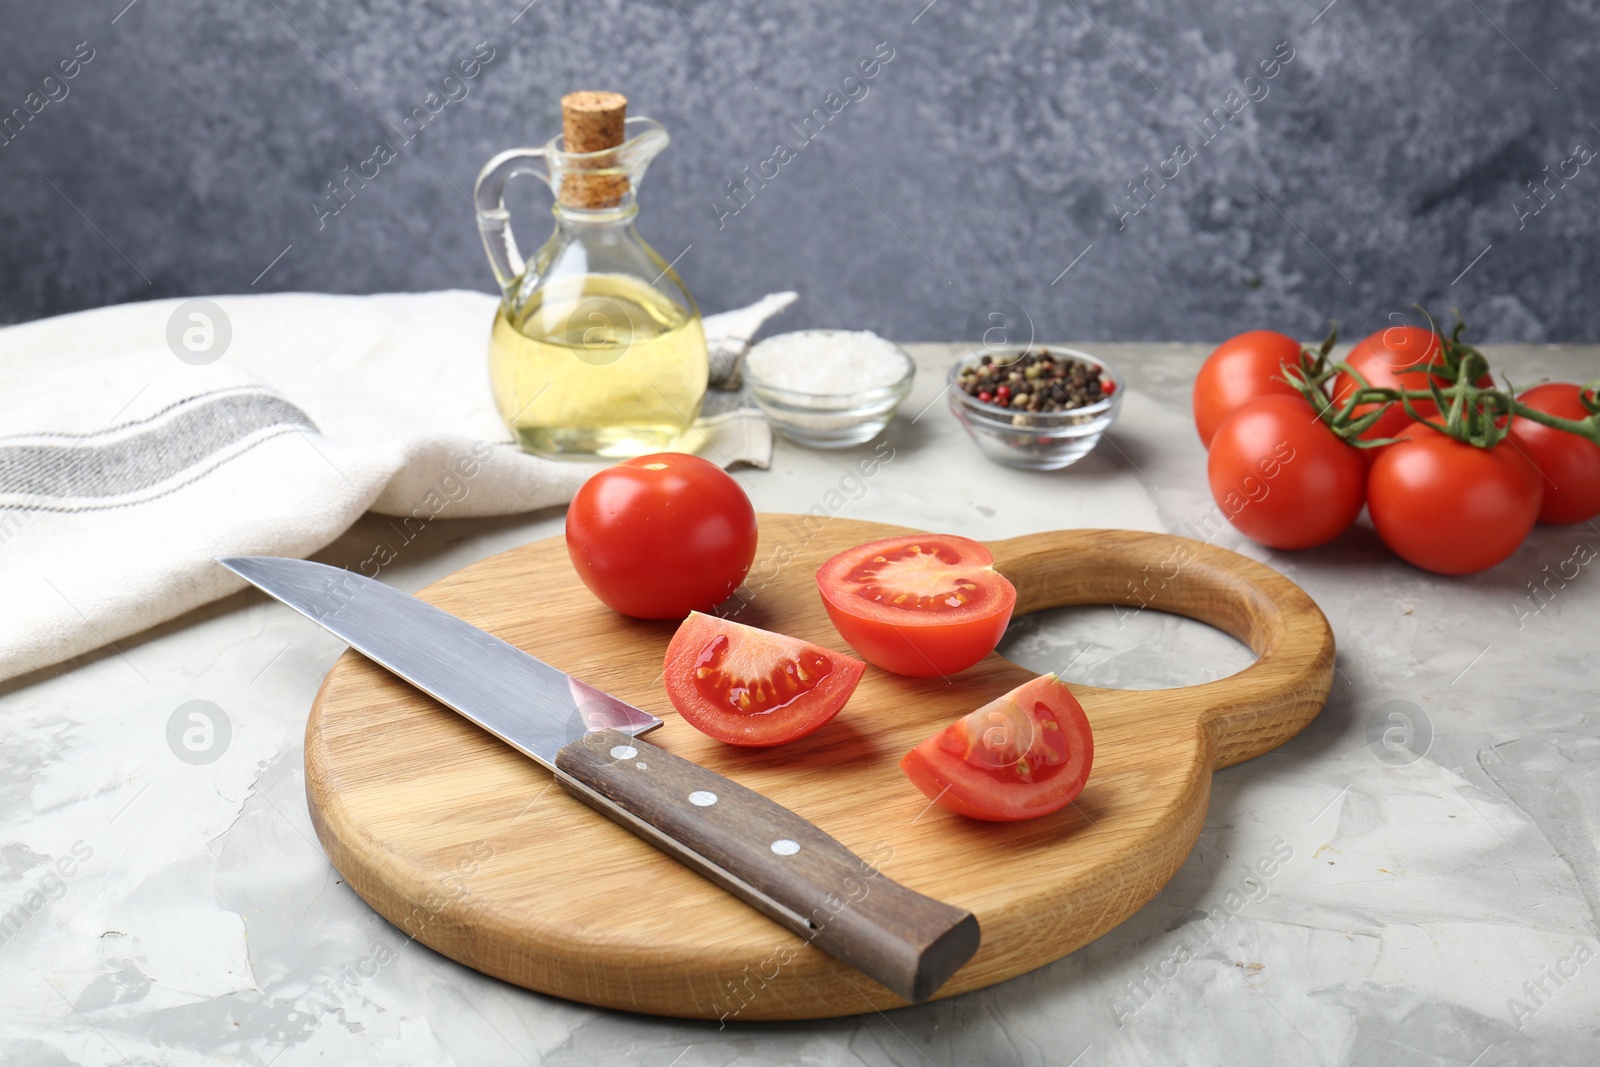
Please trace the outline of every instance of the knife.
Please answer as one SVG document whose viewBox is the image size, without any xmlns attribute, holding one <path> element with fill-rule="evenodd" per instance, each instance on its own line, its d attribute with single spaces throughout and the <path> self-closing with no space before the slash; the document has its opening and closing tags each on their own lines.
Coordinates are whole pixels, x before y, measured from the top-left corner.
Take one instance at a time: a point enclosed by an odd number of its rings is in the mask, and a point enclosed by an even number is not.
<svg viewBox="0 0 1600 1067">
<path fill-rule="evenodd" d="M 663 721 L 570 676 L 462 619 L 364 575 L 296 558 L 226 557 L 218 562 L 339 637 L 359 652 L 550 770 L 568 792 L 836 958 L 858 969 L 910 1003 L 929 998 L 978 948 L 981 930 L 974 915 L 899 885 L 800 815 L 722 776 L 638 739 Z"/>
</svg>

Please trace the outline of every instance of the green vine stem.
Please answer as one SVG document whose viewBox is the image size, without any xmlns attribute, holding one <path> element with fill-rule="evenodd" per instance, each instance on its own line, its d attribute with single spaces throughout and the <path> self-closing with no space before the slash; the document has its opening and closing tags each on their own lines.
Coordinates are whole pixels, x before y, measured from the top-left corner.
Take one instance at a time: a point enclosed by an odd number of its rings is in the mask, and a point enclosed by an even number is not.
<svg viewBox="0 0 1600 1067">
<path fill-rule="evenodd" d="M 1373 385 L 1347 362 L 1330 360 L 1338 336 L 1337 323 L 1318 349 L 1304 348 L 1300 366 L 1287 369 L 1282 379 L 1302 394 L 1333 433 L 1356 447 L 1373 448 L 1395 443 L 1399 438 L 1365 439 L 1361 437 L 1395 404 L 1400 404 L 1412 420 L 1461 442 L 1478 447 L 1491 448 L 1506 437 L 1514 418 L 1521 418 L 1576 435 L 1600 445 L 1600 378 L 1582 385 L 1579 397 L 1589 417 L 1571 420 L 1535 409 L 1518 400 L 1508 379 L 1504 390 L 1478 383 L 1490 376 L 1489 361 L 1480 351 L 1460 340 L 1465 326 L 1459 315 L 1451 335 L 1446 335 L 1420 305 L 1415 305 L 1440 339 L 1440 349 L 1434 360 L 1396 369 L 1398 373 L 1422 370 L 1432 371 L 1428 389 L 1401 390 Z M 1338 403 L 1328 395 L 1326 384 L 1342 371 L 1359 386 Z M 1420 413 L 1414 404 L 1431 400 L 1440 416 L 1441 422 Z M 1375 406 L 1357 415 L 1358 407 Z"/>
</svg>

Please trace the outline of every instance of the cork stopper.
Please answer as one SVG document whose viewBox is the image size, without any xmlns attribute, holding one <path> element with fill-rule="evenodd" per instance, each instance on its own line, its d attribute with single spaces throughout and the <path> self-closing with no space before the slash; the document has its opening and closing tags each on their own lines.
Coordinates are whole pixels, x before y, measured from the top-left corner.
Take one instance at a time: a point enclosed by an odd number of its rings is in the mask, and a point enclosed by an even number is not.
<svg viewBox="0 0 1600 1067">
<path fill-rule="evenodd" d="M 562 97 L 564 151 L 568 153 L 592 153 L 620 147 L 625 141 L 626 98 L 622 94 L 605 91 L 578 91 Z M 581 209 L 602 209 L 619 205 L 629 188 L 629 180 L 613 152 L 573 166 L 563 178 L 558 199 L 563 205 Z"/>
</svg>

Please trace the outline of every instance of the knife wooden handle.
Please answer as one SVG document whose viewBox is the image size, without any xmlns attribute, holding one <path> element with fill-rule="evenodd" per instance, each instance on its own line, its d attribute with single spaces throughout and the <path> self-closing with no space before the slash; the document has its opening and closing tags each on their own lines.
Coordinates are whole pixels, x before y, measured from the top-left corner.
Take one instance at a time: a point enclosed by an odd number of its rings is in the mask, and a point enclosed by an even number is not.
<svg viewBox="0 0 1600 1067">
<path fill-rule="evenodd" d="M 557 754 L 558 779 L 572 794 L 693 868 L 829 954 L 852 965 L 909 1002 L 923 1002 L 977 951 L 981 935 L 974 915 L 913 891 L 895 882 L 807 820 L 767 798 L 701 766 L 619 732 L 604 729 L 568 745 Z"/>
</svg>

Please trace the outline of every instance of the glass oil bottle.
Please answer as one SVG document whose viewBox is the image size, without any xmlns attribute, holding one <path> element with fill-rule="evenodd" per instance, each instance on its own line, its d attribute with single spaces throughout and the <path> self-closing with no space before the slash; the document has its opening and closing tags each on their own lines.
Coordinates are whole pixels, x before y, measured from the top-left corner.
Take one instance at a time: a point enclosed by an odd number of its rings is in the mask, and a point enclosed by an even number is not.
<svg viewBox="0 0 1600 1067">
<path fill-rule="evenodd" d="M 540 148 L 513 149 L 490 160 L 479 177 L 474 196 L 480 232 L 504 295 L 492 328 L 489 356 L 491 384 L 499 413 L 519 445 L 528 452 L 555 458 L 621 458 L 670 449 L 694 421 L 707 386 L 708 366 L 705 339 L 697 305 L 674 271 L 636 232 L 636 189 L 650 161 L 669 143 L 661 124 L 646 118 L 625 119 L 626 100 L 616 93 L 580 92 L 563 97 L 563 134 Z M 547 181 L 555 194 L 553 234 L 530 260 L 523 261 L 512 235 L 502 193 L 509 178 L 531 173 Z"/>
</svg>

